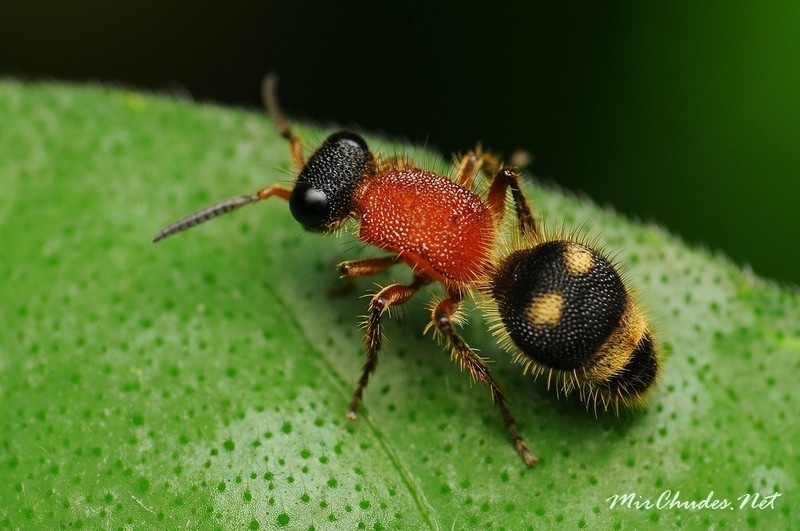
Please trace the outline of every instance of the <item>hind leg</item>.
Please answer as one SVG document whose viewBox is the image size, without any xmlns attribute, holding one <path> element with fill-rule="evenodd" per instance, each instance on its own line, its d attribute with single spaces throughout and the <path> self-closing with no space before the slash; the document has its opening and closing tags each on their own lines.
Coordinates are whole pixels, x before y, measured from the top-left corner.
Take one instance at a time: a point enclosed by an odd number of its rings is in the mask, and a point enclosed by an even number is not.
<svg viewBox="0 0 800 531">
<path fill-rule="evenodd" d="M 493 401 L 500 411 L 504 423 L 515 447 L 527 466 L 531 467 L 537 463 L 538 459 L 528 448 L 523 438 L 517 429 L 515 420 L 508 407 L 506 396 L 499 384 L 495 379 L 485 361 L 472 350 L 469 346 L 455 331 L 453 327 L 453 317 L 461 300 L 460 296 L 451 294 L 451 297 L 438 303 L 432 312 L 432 320 L 437 329 L 448 341 L 454 360 L 474 378 L 484 384 L 489 390 Z"/>
</svg>

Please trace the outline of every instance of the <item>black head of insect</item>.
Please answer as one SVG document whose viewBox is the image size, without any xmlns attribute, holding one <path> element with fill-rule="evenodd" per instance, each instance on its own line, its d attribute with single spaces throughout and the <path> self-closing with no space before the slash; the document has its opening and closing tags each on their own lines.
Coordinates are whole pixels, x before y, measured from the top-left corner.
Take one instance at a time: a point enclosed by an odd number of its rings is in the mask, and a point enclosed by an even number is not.
<svg viewBox="0 0 800 531">
<path fill-rule="evenodd" d="M 362 176 L 374 170 L 375 160 L 364 139 L 355 133 L 340 131 L 329 136 L 304 164 L 291 190 L 277 184 L 263 188 L 256 193 L 227 199 L 211 205 L 171 224 L 159 231 L 154 238 L 154 242 L 246 205 L 276 196 L 288 200 L 293 217 L 307 230 L 320 232 L 333 230 L 348 218 L 352 210 L 352 196 Z"/>
<path fill-rule="evenodd" d="M 345 131 L 340 131 L 329 136 L 307 161 L 297 178 L 289 200 L 290 210 L 293 216 L 305 229 L 313 231 L 324 231 L 334 228 L 348 217 L 352 209 L 351 199 L 356 186 L 363 174 L 374 167 L 374 158 L 363 138 L 356 134 Z"/>
</svg>

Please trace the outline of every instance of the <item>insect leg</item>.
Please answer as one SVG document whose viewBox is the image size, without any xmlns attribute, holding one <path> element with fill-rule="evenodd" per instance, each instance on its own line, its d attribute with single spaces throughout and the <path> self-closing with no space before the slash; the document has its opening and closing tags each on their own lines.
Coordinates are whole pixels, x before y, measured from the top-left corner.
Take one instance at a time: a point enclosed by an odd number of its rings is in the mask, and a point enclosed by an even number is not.
<svg viewBox="0 0 800 531">
<path fill-rule="evenodd" d="M 421 287 L 430 282 L 427 277 L 415 276 L 414 280 L 410 285 L 393 284 L 384 288 L 373 297 L 369 305 L 369 312 L 367 316 L 365 337 L 366 351 L 366 360 L 363 366 L 361 377 L 346 415 L 349 420 L 356 420 L 358 407 L 362 399 L 363 392 L 367 385 L 371 374 L 375 371 L 383 339 L 381 321 L 382 314 L 391 307 L 403 304 L 409 300 Z"/>
<path fill-rule="evenodd" d="M 464 155 L 458 165 L 455 181 L 458 184 L 468 189 L 472 189 L 477 174 L 482 171 L 490 177 L 500 168 L 500 162 L 493 154 L 483 151 L 479 145 L 475 150 Z"/>
<path fill-rule="evenodd" d="M 355 287 L 354 279 L 363 276 L 370 276 L 378 274 L 384 271 L 395 264 L 400 263 L 400 259 L 398 255 L 394 255 L 377 258 L 349 261 L 342 262 L 337 265 L 340 277 L 344 281 L 339 285 L 328 288 L 327 292 L 329 296 L 334 297 L 342 295 L 351 291 Z"/>
<path fill-rule="evenodd" d="M 529 467 L 535 465 L 539 459 L 528 448 L 522 436 L 517 429 L 516 422 L 508 408 L 506 396 L 499 384 L 495 379 L 485 361 L 472 350 L 469 346 L 455 331 L 453 327 L 453 318 L 461 299 L 460 295 L 451 294 L 450 298 L 443 300 L 436 305 L 432 313 L 432 320 L 438 331 L 444 335 L 450 346 L 453 358 L 473 377 L 488 387 L 493 401 L 497 406 L 514 445 L 521 457 Z"/>
<path fill-rule="evenodd" d="M 520 229 L 523 234 L 536 235 L 537 231 L 536 223 L 527 200 L 523 194 L 520 185 L 520 176 L 512 169 L 507 167 L 499 170 L 495 175 L 489 189 L 487 200 L 497 219 L 502 219 L 505 212 L 505 208 L 506 190 L 510 188 L 514 202 Z"/>
<path fill-rule="evenodd" d="M 369 276 L 381 273 L 390 267 L 400 262 L 400 255 L 393 255 L 384 257 L 343 262 L 337 265 L 341 277 L 347 279 L 363 276 Z"/>
</svg>

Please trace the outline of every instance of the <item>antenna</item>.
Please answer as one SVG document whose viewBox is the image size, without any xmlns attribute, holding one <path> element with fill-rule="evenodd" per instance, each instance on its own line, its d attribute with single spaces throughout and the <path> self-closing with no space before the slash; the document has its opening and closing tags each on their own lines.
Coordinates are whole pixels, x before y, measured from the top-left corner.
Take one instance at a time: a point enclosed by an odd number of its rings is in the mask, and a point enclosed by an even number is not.
<svg viewBox="0 0 800 531">
<path fill-rule="evenodd" d="M 256 193 L 249 195 L 245 195 L 227 199 L 213 204 L 168 225 L 159 231 L 154 237 L 152 242 L 155 243 L 167 237 L 195 226 L 199 224 L 242 207 L 246 205 L 267 199 L 274 195 L 282 198 L 288 200 L 291 194 L 290 190 L 279 185 L 272 185 L 261 189 Z"/>
</svg>

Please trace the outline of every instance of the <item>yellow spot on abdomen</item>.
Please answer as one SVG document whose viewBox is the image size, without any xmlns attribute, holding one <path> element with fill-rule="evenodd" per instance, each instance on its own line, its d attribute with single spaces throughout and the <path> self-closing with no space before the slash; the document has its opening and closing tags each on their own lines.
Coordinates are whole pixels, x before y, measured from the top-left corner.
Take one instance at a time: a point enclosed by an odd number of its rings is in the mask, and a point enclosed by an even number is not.
<svg viewBox="0 0 800 531">
<path fill-rule="evenodd" d="M 556 326 L 560 321 L 563 313 L 564 299 L 560 293 L 554 292 L 550 292 L 533 299 L 528 306 L 525 313 L 527 319 L 530 325 L 534 327 L 551 326 Z"/>
<path fill-rule="evenodd" d="M 597 350 L 591 367 L 587 368 L 585 375 L 588 380 L 598 382 L 603 382 L 613 377 L 627 365 L 638 345 L 648 332 L 645 318 L 635 305 L 629 305 L 621 317 L 619 325 L 614 329 L 608 338 Z"/>
<path fill-rule="evenodd" d="M 586 274 L 591 270 L 595 263 L 595 259 L 590 250 L 583 246 L 578 244 L 572 243 L 567 248 L 564 255 L 564 263 L 570 275 L 575 276 Z"/>
</svg>

